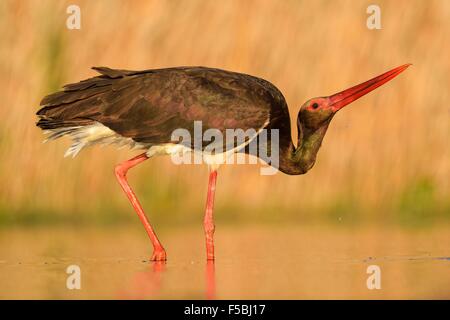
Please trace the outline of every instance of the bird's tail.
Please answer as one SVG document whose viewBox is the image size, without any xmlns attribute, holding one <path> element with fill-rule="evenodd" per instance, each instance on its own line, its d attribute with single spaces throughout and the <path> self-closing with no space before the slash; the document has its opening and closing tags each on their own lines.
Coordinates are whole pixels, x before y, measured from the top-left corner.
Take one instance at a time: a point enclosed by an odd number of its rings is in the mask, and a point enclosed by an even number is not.
<svg viewBox="0 0 450 320">
<path fill-rule="evenodd" d="M 40 118 L 36 125 L 44 130 L 49 130 L 64 127 L 86 126 L 92 123 L 91 118 L 99 115 L 102 112 L 100 106 L 105 103 L 105 93 L 113 91 L 119 92 L 123 87 L 119 79 L 137 74 L 151 72 L 151 70 L 138 71 L 113 69 L 105 67 L 93 67 L 100 75 L 76 83 L 65 85 L 62 90 L 51 94 L 43 98 L 40 104 L 41 108 L 36 114 Z"/>
<path fill-rule="evenodd" d="M 68 128 L 60 131 L 53 136 L 56 138 L 71 132 L 72 128 L 89 125 L 93 123 L 92 117 L 99 114 L 99 108 L 102 102 L 101 95 L 110 90 L 115 78 L 108 74 L 105 70 L 113 70 L 105 68 L 93 68 L 102 73 L 102 75 L 64 86 L 63 90 L 50 94 L 43 98 L 40 104 L 41 108 L 36 113 L 39 119 L 36 125 L 44 130 L 53 130 L 63 128 Z"/>
<path fill-rule="evenodd" d="M 48 135 L 45 141 L 56 139 L 66 135 L 70 135 L 74 142 L 64 156 L 70 155 L 74 156 L 85 146 L 96 143 L 115 143 L 131 145 L 135 144 L 133 140 L 129 139 L 120 139 L 115 132 L 95 120 L 104 112 L 105 106 L 108 102 L 109 98 L 114 99 L 127 84 L 120 81 L 124 77 L 150 71 L 141 71 L 119 70 L 102 67 L 94 67 L 93 69 L 100 73 L 101 75 L 84 80 L 80 82 L 66 85 L 62 90 L 51 94 L 43 98 L 40 104 L 41 108 L 36 113 L 39 119 L 36 124 L 40 128 Z"/>
</svg>

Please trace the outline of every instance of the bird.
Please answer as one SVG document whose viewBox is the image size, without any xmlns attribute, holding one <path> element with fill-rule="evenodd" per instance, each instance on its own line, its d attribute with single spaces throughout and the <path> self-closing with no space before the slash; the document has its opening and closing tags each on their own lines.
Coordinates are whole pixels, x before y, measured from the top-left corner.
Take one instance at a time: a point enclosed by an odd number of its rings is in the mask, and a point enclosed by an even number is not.
<svg viewBox="0 0 450 320">
<path fill-rule="evenodd" d="M 404 64 L 371 79 L 334 94 L 309 99 L 301 106 L 297 116 L 298 139 L 295 145 L 291 136 L 290 116 L 287 102 L 280 90 L 270 82 L 259 77 L 242 73 L 207 67 L 195 66 L 174 67 L 136 71 L 98 67 L 93 67 L 97 75 L 79 82 L 65 85 L 61 90 L 47 95 L 41 100 L 36 125 L 47 133 L 47 141 L 66 136 L 71 137 L 72 143 L 64 155 L 75 157 L 83 148 L 97 144 L 115 144 L 145 151 L 115 166 L 115 176 L 141 221 L 153 245 L 152 261 L 166 261 L 167 254 L 138 199 L 127 180 L 127 171 L 155 155 L 171 155 L 182 152 L 193 152 L 202 156 L 209 169 L 208 189 L 203 223 L 206 246 L 206 260 L 214 260 L 214 236 L 215 228 L 213 213 L 218 166 L 217 155 L 247 154 L 266 159 L 269 166 L 274 165 L 260 150 L 276 150 L 278 154 L 277 170 L 288 175 L 301 175 L 309 171 L 315 163 L 318 152 L 331 121 L 338 111 L 394 78 L 412 64 Z M 192 134 L 197 121 L 206 129 L 213 129 L 223 133 L 230 129 L 254 130 L 252 135 L 237 144 L 226 145 L 214 153 L 207 151 L 207 143 L 192 141 L 185 143 L 173 141 L 173 132 L 181 128 Z M 276 130 L 278 137 L 277 141 L 268 137 L 262 149 L 249 149 L 250 142 L 256 141 L 262 130 Z"/>
</svg>

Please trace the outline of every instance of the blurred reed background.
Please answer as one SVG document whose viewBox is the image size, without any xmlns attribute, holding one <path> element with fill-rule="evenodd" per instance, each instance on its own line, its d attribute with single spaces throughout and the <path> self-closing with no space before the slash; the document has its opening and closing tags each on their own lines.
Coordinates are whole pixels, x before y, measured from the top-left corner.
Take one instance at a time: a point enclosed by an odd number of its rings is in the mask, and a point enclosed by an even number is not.
<svg viewBox="0 0 450 320">
<path fill-rule="evenodd" d="M 70 142 L 66 139 L 42 145 L 43 134 L 35 125 L 40 98 L 66 84 L 94 76 L 91 65 L 125 69 L 144 69 L 186 65 L 201 65 L 237 71 L 262 77 L 274 83 L 284 94 L 290 107 L 293 128 L 299 107 L 309 98 L 334 93 L 407 62 L 415 64 L 392 82 L 359 101 L 335 117 L 326 136 L 315 167 L 306 176 L 260 176 L 258 166 L 229 165 L 220 168 L 216 201 L 217 221 L 233 223 L 247 221 L 298 223 L 313 222 L 405 224 L 423 226 L 450 221 L 449 177 L 450 1 L 377 1 L 382 11 L 382 30 L 368 30 L 366 8 L 374 1 L 301 1 L 297 0 L 215 1 L 128 1 L 108 0 L 86 1 L 0 1 L 0 82 L 2 106 L 0 110 L 0 226 L 50 224 L 98 224 L 137 223 L 137 218 L 115 180 L 113 166 L 137 153 L 112 147 L 86 149 L 74 160 L 62 157 Z M 151 160 L 130 173 L 130 180 L 152 220 L 167 226 L 201 221 L 206 198 L 207 166 L 190 165 L 174 166 L 168 157 Z M 66 7 L 74 3 L 81 7 L 81 30 L 67 30 L 66 25 Z"/>
</svg>

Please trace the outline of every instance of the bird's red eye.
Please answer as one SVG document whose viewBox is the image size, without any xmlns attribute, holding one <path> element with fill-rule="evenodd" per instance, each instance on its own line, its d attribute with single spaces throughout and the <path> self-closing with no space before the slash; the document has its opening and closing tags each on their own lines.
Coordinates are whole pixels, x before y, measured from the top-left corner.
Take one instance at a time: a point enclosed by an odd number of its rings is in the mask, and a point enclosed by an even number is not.
<svg viewBox="0 0 450 320">
<path fill-rule="evenodd" d="M 318 103 L 313 103 L 312 106 L 313 109 L 317 109 L 319 107 Z"/>
</svg>

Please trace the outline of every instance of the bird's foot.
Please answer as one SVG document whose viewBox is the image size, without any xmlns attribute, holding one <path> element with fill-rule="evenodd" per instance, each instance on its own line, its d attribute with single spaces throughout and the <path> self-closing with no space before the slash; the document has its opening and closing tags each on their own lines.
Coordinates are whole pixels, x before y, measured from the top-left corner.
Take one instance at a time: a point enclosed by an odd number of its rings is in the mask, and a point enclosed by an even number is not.
<svg viewBox="0 0 450 320">
<path fill-rule="evenodd" d="M 160 248 L 162 249 L 155 249 L 152 256 L 151 261 L 166 261 L 167 259 L 167 255 L 164 249 Z"/>
</svg>

